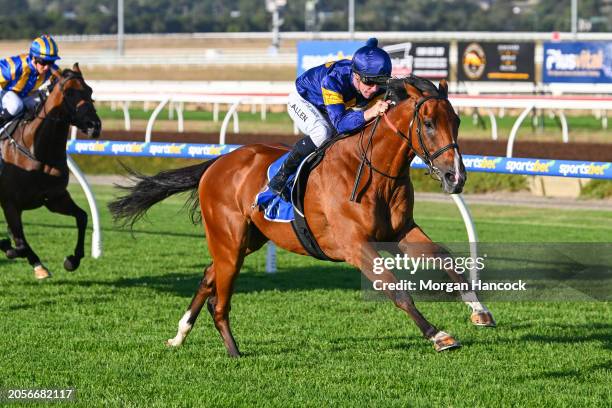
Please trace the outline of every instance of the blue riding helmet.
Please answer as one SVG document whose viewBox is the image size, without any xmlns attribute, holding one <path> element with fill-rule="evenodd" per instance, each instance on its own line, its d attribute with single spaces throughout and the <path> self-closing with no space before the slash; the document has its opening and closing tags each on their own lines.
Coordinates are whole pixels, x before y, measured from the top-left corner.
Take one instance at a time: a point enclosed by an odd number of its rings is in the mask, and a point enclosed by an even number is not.
<svg viewBox="0 0 612 408">
<path fill-rule="evenodd" d="M 30 54 L 32 58 L 38 58 L 47 61 L 52 62 L 60 59 L 58 53 L 59 49 L 55 41 L 51 36 L 47 35 L 43 35 L 33 40 L 30 49 Z"/>
<path fill-rule="evenodd" d="M 359 75 L 364 82 L 385 82 L 391 76 L 392 66 L 390 57 L 386 51 L 378 47 L 378 40 L 375 38 L 369 38 L 366 45 L 360 48 L 354 53 L 352 61 L 352 70 Z"/>
</svg>

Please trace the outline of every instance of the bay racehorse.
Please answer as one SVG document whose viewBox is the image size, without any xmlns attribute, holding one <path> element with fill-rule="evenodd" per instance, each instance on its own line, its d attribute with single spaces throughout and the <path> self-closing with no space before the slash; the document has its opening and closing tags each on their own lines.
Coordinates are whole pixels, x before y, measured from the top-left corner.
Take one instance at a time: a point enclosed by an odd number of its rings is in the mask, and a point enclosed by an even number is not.
<svg viewBox="0 0 612 408">
<path fill-rule="evenodd" d="M 361 132 L 338 140 L 327 149 L 323 161 L 310 175 L 305 194 L 304 214 L 320 247 L 328 257 L 355 265 L 369 279 L 389 283 L 397 281 L 393 273 L 387 270 L 380 274 L 373 273 L 374 259 L 380 256 L 371 242 L 397 242 L 398 249 L 410 255 L 417 243 L 419 250 L 411 256 L 430 255 L 422 252 L 424 243 L 435 256 L 442 252 L 413 220 L 414 191 L 409 176 L 410 162 L 418 155 L 440 181 L 445 193 L 460 193 L 467 178 L 457 143 L 459 120 L 448 99 L 446 81 L 442 81 L 438 87 L 423 78 L 411 77 L 406 79 L 392 79 L 388 84 L 388 98 L 396 104 L 377 125 L 371 122 Z M 307 254 L 289 224 L 267 221 L 260 210 L 253 205 L 255 196 L 266 184 L 266 171 L 269 165 L 289 149 L 280 145 L 254 144 L 245 146 L 223 156 L 194 166 L 162 172 L 150 177 L 133 173 L 139 181 L 127 189 L 130 193 L 111 202 L 109 207 L 116 220 L 132 225 L 154 204 L 175 193 L 192 190 L 199 201 L 201 214 L 212 259 L 187 310 L 180 320 L 176 336 L 165 343 L 170 346 L 180 346 L 192 328 L 205 302 L 230 356 L 239 356 L 239 351 L 230 329 L 229 314 L 233 286 L 245 257 L 261 248 L 268 240 L 285 249 L 298 254 Z M 411 296 L 406 291 L 385 291 L 387 296 L 413 319 L 425 337 L 433 342 L 434 348 L 439 351 L 460 346 L 459 342 L 433 325 L 417 310 Z M 475 325 L 494 326 L 495 322 L 489 310 L 481 303 L 473 292 L 462 293 L 463 300 L 472 308 L 471 320 Z M 358 185 L 356 200 L 350 200 L 356 172 L 364 156 L 367 156 L 364 176 Z M 467 282 L 464 276 L 451 269 L 446 271 L 455 282 Z M 372 136 L 368 142 L 364 138 L 370 131 Z"/>
<path fill-rule="evenodd" d="M 8 228 L 8 232 L 14 243 L 13 247 L 10 238 L 0 240 L 0 248 L 10 258 L 25 257 L 34 269 L 35 276 L 40 280 L 50 276 L 48 269 L 44 266 L 25 238 L 22 222 L 22 212 L 44 206 L 52 212 L 75 217 L 78 230 L 78 236 L 74 254 L 67 256 L 64 262 L 64 269 L 71 271 L 77 269 L 84 254 L 84 242 L 87 223 L 87 213 L 73 201 L 67 189 L 69 177 L 66 152 L 66 144 L 70 125 L 74 125 L 91 137 L 98 138 L 101 128 L 101 122 L 96 112 L 92 99 L 92 89 L 86 84 L 78 65 L 74 63 L 73 70 L 54 71 L 48 90 L 48 94 L 31 117 L 20 121 L 11 136 L 2 134 L 2 157 L 4 161 L 0 175 L 0 202 Z"/>
</svg>

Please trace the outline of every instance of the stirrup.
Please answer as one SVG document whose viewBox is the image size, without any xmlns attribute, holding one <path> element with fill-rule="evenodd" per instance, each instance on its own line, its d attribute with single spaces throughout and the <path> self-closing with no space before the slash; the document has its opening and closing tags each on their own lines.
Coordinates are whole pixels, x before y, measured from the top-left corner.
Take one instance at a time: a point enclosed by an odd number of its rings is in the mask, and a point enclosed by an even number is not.
<svg viewBox="0 0 612 408">
<path fill-rule="evenodd" d="M 289 177 L 288 176 L 284 177 L 277 173 L 272 179 L 268 182 L 267 187 L 273 192 L 277 195 L 281 195 L 285 187 L 286 187 L 287 181 Z M 282 181 L 282 183 L 278 181 L 278 180 Z"/>
<path fill-rule="evenodd" d="M 285 201 L 291 203 L 291 190 L 287 185 L 280 194 L 277 194 Z"/>
<path fill-rule="evenodd" d="M 277 177 L 275 176 L 267 185 L 268 188 L 276 195 L 288 202 L 290 202 L 290 189 L 287 185 L 287 181 L 288 177 L 286 177 L 282 184 L 282 186 L 280 189 L 274 188 L 272 185 L 272 181 Z"/>
</svg>

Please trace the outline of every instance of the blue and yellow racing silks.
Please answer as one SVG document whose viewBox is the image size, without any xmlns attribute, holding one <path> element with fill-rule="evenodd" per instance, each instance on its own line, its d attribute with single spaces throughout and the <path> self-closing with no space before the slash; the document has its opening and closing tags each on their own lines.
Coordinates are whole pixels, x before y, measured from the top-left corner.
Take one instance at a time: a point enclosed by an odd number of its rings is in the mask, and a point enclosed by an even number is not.
<svg viewBox="0 0 612 408">
<path fill-rule="evenodd" d="M 21 97 L 25 97 L 31 92 L 38 89 L 51 75 L 51 69 L 59 69 L 55 64 L 45 75 L 39 76 L 39 75 L 29 54 L 23 54 L 0 60 L 0 87 L 4 90 L 10 90 L 16 93 Z"/>
<path fill-rule="evenodd" d="M 341 60 L 336 62 L 329 63 L 309 69 L 296 80 L 296 86 L 298 94 L 318 108 L 321 112 L 326 113 L 338 133 L 349 133 L 363 126 L 365 122 L 363 111 L 357 111 L 349 108 L 362 105 L 367 102 L 355 88 L 352 83 L 351 60 Z"/>
</svg>

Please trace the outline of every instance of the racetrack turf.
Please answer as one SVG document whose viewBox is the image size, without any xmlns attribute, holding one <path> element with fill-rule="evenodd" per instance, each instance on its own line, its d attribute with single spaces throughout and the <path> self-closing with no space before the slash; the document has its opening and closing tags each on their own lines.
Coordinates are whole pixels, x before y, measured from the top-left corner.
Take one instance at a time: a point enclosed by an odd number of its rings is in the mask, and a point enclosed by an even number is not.
<svg viewBox="0 0 612 408">
<path fill-rule="evenodd" d="M 26 232 L 31 244 L 55 275 L 51 280 L 36 283 L 27 262 L 0 259 L 0 389 L 19 388 L 76 387 L 76 406 L 199 406 L 450 406 L 454 407 L 493 406 L 611 406 L 612 324 L 611 304 L 602 302 L 524 302 L 488 304 L 500 325 L 495 329 L 479 329 L 469 324 L 467 307 L 461 303 L 420 302 L 417 306 L 436 326 L 455 335 L 464 347 L 448 353 L 435 353 L 430 343 L 422 338 L 415 325 L 389 302 L 363 301 L 359 272 L 343 264 L 331 264 L 281 252 L 278 256 L 278 274 L 265 274 L 265 250 L 248 258 L 239 278 L 231 312 L 233 330 L 244 357 L 230 360 L 208 314 L 204 310 L 183 348 L 167 349 L 162 342 L 175 335 L 177 324 L 200 279 L 202 267 L 209 262 L 200 226 L 191 226 L 180 199 L 170 199 L 151 210 L 148 223 L 138 224 L 134 236 L 113 226 L 103 205 L 112 195 L 110 188 L 96 188 L 104 231 L 104 256 L 99 260 L 85 259 L 79 270 L 71 274 L 61 269 L 62 258 L 72 250 L 76 232 L 70 219 L 39 210 L 25 214 Z M 538 209 L 515 207 L 471 206 L 481 242 L 609 242 L 612 231 L 611 212 Z M 416 219 L 436 241 L 466 241 L 465 231 L 456 207 L 450 203 L 417 203 Z M 74 193 L 84 205 L 83 195 Z"/>
</svg>

